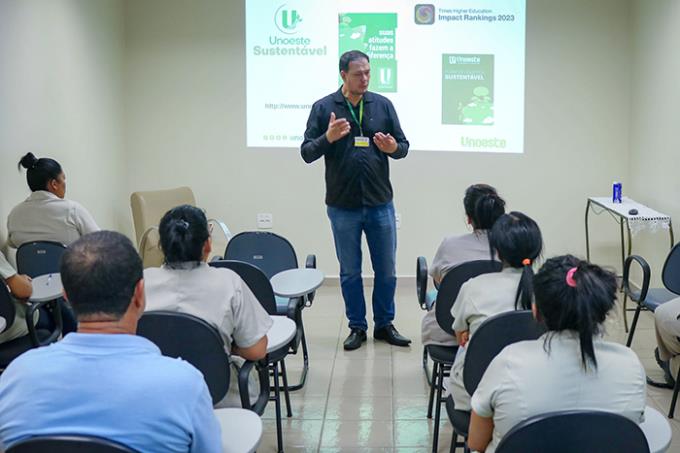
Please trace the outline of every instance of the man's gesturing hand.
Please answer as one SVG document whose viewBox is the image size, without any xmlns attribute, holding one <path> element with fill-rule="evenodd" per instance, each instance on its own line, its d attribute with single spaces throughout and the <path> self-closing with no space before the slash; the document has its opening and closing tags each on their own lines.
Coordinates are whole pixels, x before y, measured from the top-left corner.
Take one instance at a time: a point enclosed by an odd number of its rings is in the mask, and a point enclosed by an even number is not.
<svg viewBox="0 0 680 453">
<path fill-rule="evenodd" d="M 387 154 L 391 154 L 395 152 L 398 148 L 396 140 L 389 133 L 385 134 L 381 132 L 377 132 L 373 138 L 376 145 L 380 151 Z"/>
<path fill-rule="evenodd" d="M 332 143 L 340 139 L 349 133 L 351 129 L 350 123 L 344 118 L 336 119 L 335 113 L 331 112 L 328 128 L 325 135 L 329 143 Z"/>
</svg>

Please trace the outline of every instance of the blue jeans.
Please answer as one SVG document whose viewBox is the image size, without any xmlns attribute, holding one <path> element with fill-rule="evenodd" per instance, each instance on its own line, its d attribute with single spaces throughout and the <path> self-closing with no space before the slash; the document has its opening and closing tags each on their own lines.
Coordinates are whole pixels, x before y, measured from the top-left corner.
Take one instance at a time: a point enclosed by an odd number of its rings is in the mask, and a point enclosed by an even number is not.
<svg viewBox="0 0 680 453">
<path fill-rule="evenodd" d="M 366 308 L 361 273 L 362 259 L 361 240 L 362 232 L 365 233 L 374 273 L 374 286 L 372 298 L 374 321 L 374 328 L 378 329 L 386 326 L 393 321 L 395 312 L 394 299 L 396 284 L 396 224 L 393 202 L 381 206 L 352 209 L 345 209 L 328 206 L 327 213 L 330 220 L 340 269 L 341 287 L 350 328 L 357 328 L 365 331 L 369 328 L 366 319 Z"/>
</svg>

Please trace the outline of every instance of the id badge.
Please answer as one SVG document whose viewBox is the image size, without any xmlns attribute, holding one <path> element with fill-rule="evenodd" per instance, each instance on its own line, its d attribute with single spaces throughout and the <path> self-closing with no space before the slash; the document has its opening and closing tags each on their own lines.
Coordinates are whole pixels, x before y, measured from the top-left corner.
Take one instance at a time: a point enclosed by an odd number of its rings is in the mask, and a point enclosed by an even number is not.
<svg viewBox="0 0 680 453">
<path fill-rule="evenodd" d="M 357 136 L 354 139 L 354 146 L 364 148 L 369 147 L 369 137 Z"/>
</svg>

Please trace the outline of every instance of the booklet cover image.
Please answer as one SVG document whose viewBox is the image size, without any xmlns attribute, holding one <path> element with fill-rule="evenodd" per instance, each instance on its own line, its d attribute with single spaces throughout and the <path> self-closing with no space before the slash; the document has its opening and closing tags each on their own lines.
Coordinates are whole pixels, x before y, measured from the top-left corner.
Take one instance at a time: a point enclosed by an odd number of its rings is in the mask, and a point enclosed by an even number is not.
<svg viewBox="0 0 680 453">
<path fill-rule="evenodd" d="M 494 125 L 494 55 L 456 54 L 442 54 L 442 124 L 469 125 Z"/>
</svg>

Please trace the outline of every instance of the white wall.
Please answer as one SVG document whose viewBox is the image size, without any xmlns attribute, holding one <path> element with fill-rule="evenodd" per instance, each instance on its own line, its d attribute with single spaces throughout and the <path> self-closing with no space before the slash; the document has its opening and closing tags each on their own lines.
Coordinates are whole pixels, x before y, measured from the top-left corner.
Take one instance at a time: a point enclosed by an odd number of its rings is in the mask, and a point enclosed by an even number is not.
<svg viewBox="0 0 680 453">
<path fill-rule="evenodd" d="M 672 216 L 676 223 L 675 230 L 680 234 L 678 227 L 680 220 L 680 136 L 678 132 L 678 124 L 680 100 L 680 89 L 678 82 L 680 75 L 680 55 L 677 50 L 680 39 L 680 3 L 676 0 L 656 0 L 650 8 L 650 2 L 637 0 L 633 3 L 632 75 L 631 127 L 630 142 L 631 149 L 630 168 L 631 190 L 637 200 Z M 666 232 L 645 234 L 634 239 L 634 253 L 639 253 L 647 259 L 652 267 L 654 281 L 658 283 L 663 263 L 670 247 Z"/>
<path fill-rule="evenodd" d="M 585 255 L 583 213 L 587 195 L 610 194 L 612 180 L 628 181 L 630 108 L 630 74 L 629 3 L 618 0 L 588 1 L 532 0 L 528 1 L 526 84 L 526 152 L 522 155 L 414 152 L 405 160 L 391 163 L 397 209 L 402 215 L 402 227 L 399 232 L 398 274 L 413 275 L 415 256 L 424 255 L 430 259 L 444 234 L 465 232 L 461 200 L 464 189 L 473 182 L 487 182 L 496 186 L 514 209 L 523 211 L 537 219 L 545 235 L 546 255 L 568 252 Z M 274 229 L 290 239 L 300 254 L 316 252 L 321 266 L 329 275 L 338 273 L 329 225 L 324 206 L 323 164 L 305 165 L 295 150 L 253 151 L 245 148 L 244 2 L 160 0 L 125 1 L 125 129 L 129 191 L 187 185 L 194 189 L 198 201 L 211 215 L 223 218 L 234 232 L 254 228 L 256 212 L 271 212 L 274 216 Z M 605 219 L 597 218 L 593 221 L 594 259 L 617 264 L 618 229 Z"/>
<path fill-rule="evenodd" d="M 25 172 L 17 172 L 17 163 L 22 155 L 30 151 L 40 157 L 53 157 L 61 163 L 67 176 L 67 197 L 80 201 L 90 210 L 102 228 L 119 228 L 128 215 L 124 201 L 127 185 L 123 171 L 121 115 L 123 29 L 122 24 L 122 4 L 116 0 L 99 0 L 95 2 L 86 0 L 2 0 L 0 7 L 0 244 L 6 236 L 6 216 L 14 205 L 28 196 Z"/>
</svg>

